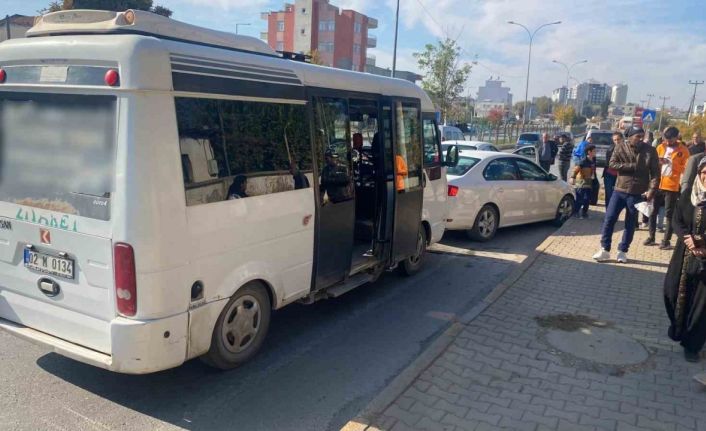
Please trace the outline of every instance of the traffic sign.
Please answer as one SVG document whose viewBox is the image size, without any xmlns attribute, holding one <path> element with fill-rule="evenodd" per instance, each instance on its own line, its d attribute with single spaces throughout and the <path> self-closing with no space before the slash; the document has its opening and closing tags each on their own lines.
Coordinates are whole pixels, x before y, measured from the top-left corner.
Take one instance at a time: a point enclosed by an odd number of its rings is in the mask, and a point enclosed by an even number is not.
<svg viewBox="0 0 706 431">
<path fill-rule="evenodd" d="M 655 110 L 645 109 L 642 114 L 642 119 L 643 123 L 652 123 L 655 121 L 656 117 L 656 112 Z"/>
</svg>

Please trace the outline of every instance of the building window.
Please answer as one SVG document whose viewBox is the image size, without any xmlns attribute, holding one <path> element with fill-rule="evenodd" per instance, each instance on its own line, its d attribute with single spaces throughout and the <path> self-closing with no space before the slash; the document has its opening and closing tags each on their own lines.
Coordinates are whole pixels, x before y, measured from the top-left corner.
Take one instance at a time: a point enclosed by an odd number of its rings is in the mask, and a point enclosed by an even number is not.
<svg viewBox="0 0 706 431">
<path fill-rule="evenodd" d="M 362 28 L 361 23 L 357 22 L 355 22 L 354 25 L 354 32 L 357 33 L 361 33 Z"/>
<path fill-rule="evenodd" d="M 186 202 L 188 206 L 217 202 L 232 198 L 255 196 L 288 191 L 309 187 L 312 165 L 308 114 L 305 106 L 297 105 L 221 100 L 201 98 L 175 98 Z M 241 187 L 244 178 L 244 190 L 232 187 L 234 182 Z"/>
<path fill-rule="evenodd" d="M 284 46 L 283 42 L 277 42 L 276 46 L 276 50 L 279 51 L 284 51 Z"/>
<path fill-rule="evenodd" d="M 301 14 L 305 14 L 307 13 L 307 9 L 306 8 L 302 8 L 301 10 Z"/>
<path fill-rule="evenodd" d="M 305 32 L 305 28 L 301 28 L 300 33 L 301 35 L 305 35 L 306 31 Z"/>
<path fill-rule="evenodd" d="M 319 31 L 323 32 L 330 31 L 332 32 L 335 31 L 335 21 L 320 21 L 319 24 Z"/>
<path fill-rule="evenodd" d="M 321 52 L 333 52 L 334 50 L 334 43 L 332 42 L 320 42 L 318 45 L 318 51 Z"/>
<path fill-rule="evenodd" d="M 360 44 L 354 44 L 353 47 L 353 53 L 359 55 L 361 51 L 361 47 Z"/>
<path fill-rule="evenodd" d="M 277 31 L 282 32 L 285 30 L 285 26 L 284 21 L 278 21 L 277 24 Z"/>
</svg>

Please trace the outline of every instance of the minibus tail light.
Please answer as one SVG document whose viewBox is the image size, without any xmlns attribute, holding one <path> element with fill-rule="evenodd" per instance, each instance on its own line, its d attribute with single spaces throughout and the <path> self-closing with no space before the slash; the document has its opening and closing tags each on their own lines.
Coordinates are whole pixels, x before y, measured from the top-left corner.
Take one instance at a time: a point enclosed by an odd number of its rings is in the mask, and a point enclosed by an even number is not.
<svg viewBox="0 0 706 431">
<path fill-rule="evenodd" d="M 137 309 L 137 301 L 136 278 L 134 251 L 131 245 L 124 243 L 115 243 L 114 248 L 115 290 L 116 294 L 118 312 L 122 315 L 127 316 L 135 316 Z"/>
<path fill-rule="evenodd" d="M 5 71 L 4 69 L 0 69 L 0 84 L 5 83 L 6 77 L 7 76 Z"/>
<path fill-rule="evenodd" d="M 120 77 L 118 71 L 114 70 L 115 69 L 111 69 L 106 72 L 106 73 L 104 77 L 104 81 L 106 85 L 111 86 L 111 87 L 118 86 L 120 81 Z"/>
<path fill-rule="evenodd" d="M 448 185 L 448 196 L 452 197 L 456 197 L 457 196 L 459 191 L 459 187 L 457 186 L 452 185 Z"/>
</svg>

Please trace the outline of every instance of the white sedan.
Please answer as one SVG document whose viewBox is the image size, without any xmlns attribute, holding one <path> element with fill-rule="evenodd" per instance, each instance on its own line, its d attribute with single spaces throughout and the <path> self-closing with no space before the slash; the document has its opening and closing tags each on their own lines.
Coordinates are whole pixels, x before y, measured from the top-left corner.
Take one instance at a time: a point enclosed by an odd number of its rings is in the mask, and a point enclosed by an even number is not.
<svg viewBox="0 0 706 431">
<path fill-rule="evenodd" d="M 493 238 L 498 228 L 542 221 L 553 220 L 559 225 L 572 216 L 575 201 L 573 188 L 525 157 L 513 154 L 477 151 L 461 151 L 458 166 L 448 169 L 449 216 L 447 222 L 447 230 L 465 230 L 470 238 L 479 241 L 487 241 Z"/>
</svg>

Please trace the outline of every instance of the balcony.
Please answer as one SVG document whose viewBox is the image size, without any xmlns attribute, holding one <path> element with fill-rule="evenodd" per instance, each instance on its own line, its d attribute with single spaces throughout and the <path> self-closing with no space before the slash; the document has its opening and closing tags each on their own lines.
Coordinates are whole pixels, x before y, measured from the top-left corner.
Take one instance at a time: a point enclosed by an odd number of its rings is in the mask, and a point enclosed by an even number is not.
<svg viewBox="0 0 706 431">
<path fill-rule="evenodd" d="M 368 29 L 377 29 L 378 27 L 378 21 L 377 19 L 368 17 L 368 26 L 367 24 Z"/>
<path fill-rule="evenodd" d="M 377 45 L 377 38 L 373 36 L 368 36 L 367 39 L 367 48 L 375 48 Z"/>
</svg>

